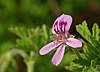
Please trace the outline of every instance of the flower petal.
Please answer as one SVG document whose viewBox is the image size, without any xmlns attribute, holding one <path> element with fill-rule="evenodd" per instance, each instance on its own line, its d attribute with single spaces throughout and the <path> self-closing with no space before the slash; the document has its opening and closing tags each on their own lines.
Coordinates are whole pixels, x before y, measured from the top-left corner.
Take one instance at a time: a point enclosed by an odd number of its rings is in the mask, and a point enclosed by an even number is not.
<svg viewBox="0 0 100 72">
<path fill-rule="evenodd" d="M 57 30 L 58 22 L 60 18 L 59 16 L 55 21 L 52 27 L 52 33 L 55 34 L 56 34 L 56 31 L 54 30 Z"/>
<path fill-rule="evenodd" d="M 61 42 L 58 42 L 54 43 L 56 42 L 52 42 L 48 44 L 41 48 L 39 52 L 41 54 L 39 55 L 44 55 L 48 53 L 55 48 L 61 44 Z"/>
<path fill-rule="evenodd" d="M 68 38 L 66 44 L 74 48 L 81 47 L 82 47 L 82 42 L 80 40 L 73 38 Z"/>
<path fill-rule="evenodd" d="M 68 32 L 70 28 L 72 21 L 72 17 L 69 15 L 64 15 L 64 13 L 61 17 L 59 22 L 63 22 L 61 21 L 66 22 L 67 22 L 67 25 L 65 27 L 65 31 L 67 31 Z"/>
<path fill-rule="evenodd" d="M 72 17 L 69 15 L 62 14 L 61 16 L 56 19 L 52 27 L 52 33 L 58 35 L 59 32 L 63 31 L 65 33 L 68 33 L 70 27 L 72 22 Z M 66 34 L 66 35 L 67 35 L 68 34 Z"/>
<path fill-rule="evenodd" d="M 63 43 L 57 50 L 52 59 L 52 63 L 57 66 L 62 60 L 64 55 L 65 49 L 65 45 Z"/>
</svg>

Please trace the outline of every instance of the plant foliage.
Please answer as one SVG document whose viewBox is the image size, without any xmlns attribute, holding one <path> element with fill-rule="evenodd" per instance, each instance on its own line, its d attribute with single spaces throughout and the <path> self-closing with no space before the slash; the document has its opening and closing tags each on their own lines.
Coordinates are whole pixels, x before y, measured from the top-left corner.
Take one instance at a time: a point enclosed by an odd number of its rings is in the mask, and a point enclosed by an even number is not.
<svg viewBox="0 0 100 72">
<path fill-rule="evenodd" d="M 77 25 L 76 28 L 76 29 L 80 35 L 84 38 L 83 43 L 83 49 L 82 47 L 83 52 L 79 53 L 81 54 L 81 57 L 77 59 L 78 58 L 76 58 L 71 61 L 69 66 L 65 66 L 65 68 L 71 71 L 78 72 L 99 72 L 100 70 L 100 30 L 99 26 L 95 23 L 92 28 L 92 32 L 90 32 L 90 30 L 88 28 L 86 21 L 83 21 L 82 24 Z"/>
</svg>

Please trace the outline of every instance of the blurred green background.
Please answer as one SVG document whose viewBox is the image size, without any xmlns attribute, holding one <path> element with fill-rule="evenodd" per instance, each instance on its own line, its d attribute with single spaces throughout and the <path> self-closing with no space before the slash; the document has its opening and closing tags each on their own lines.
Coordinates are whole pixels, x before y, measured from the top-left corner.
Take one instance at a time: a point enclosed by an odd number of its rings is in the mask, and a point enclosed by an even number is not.
<svg viewBox="0 0 100 72">
<path fill-rule="evenodd" d="M 70 14 L 73 18 L 74 21 L 73 22 L 72 29 L 71 29 L 73 33 L 73 30 L 74 28 L 75 30 L 75 25 L 80 23 L 84 20 L 88 20 L 86 21 L 90 24 L 90 28 L 94 22 L 98 22 L 96 23 L 100 24 L 100 0 L 0 0 L 0 40 L 1 42 L 5 40 L 9 40 L 9 36 L 10 38 L 11 36 L 12 35 L 7 32 L 7 28 L 10 26 L 16 25 L 20 25 L 28 27 L 33 27 L 40 26 L 44 24 L 45 24 L 51 27 L 54 21 L 57 17 L 63 13 L 68 14 Z"/>
<path fill-rule="evenodd" d="M 70 33 L 74 34 L 78 34 L 77 33 L 75 29 L 75 26 L 80 23 L 84 20 L 86 20 L 90 29 L 91 29 L 92 25 L 96 22 L 100 27 L 100 0 L 0 0 L 0 55 L 1 55 L 12 49 L 14 46 L 15 48 L 14 44 L 16 44 L 16 39 L 19 38 L 16 34 L 11 33 L 9 30 L 10 27 L 17 27 L 15 26 L 21 27 L 30 28 L 28 29 L 33 28 L 39 27 L 41 28 L 43 24 L 45 24 L 47 28 L 47 31 L 48 35 L 49 35 L 51 35 L 49 29 L 52 25 L 55 19 L 60 15 L 64 13 L 64 14 L 68 14 L 72 16 L 73 18 L 73 23 L 70 30 Z M 41 61 L 38 62 L 37 60 L 35 68 L 37 70 L 34 72 L 63 72 L 67 71 L 63 68 L 62 69 L 63 64 L 61 67 L 56 67 L 51 64 L 51 57 L 48 56 L 50 55 L 48 55 L 41 57 L 40 55 L 39 58 Z M 23 60 L 20 56 L 16 58 L 18 59 L 17 62 L 19 67 L 18 68 L 18 72 L 26 72 L 26 67 L 24 63 L 23 64 Z M 38 50 L 45 44 L 51 40 L 49 40 L 46 41 L 40 45 Z M 49 36 L 48 36 L 48 40 L 49 39 Z M 27 50 L 24 51 L 28 52 Z M 26 29 L 22 30 L 25 31 L 25 30 Z M 39 44 L 38 42 L 37 45 Z M 36 41 L 35 39 L 34 41 Z M 37 41 L 39 41 L 38 39 Z M 43 59 L 40 59 L 41 58 Z M 49 64 L 46 64 L 47 63 Z"/>
</svg>

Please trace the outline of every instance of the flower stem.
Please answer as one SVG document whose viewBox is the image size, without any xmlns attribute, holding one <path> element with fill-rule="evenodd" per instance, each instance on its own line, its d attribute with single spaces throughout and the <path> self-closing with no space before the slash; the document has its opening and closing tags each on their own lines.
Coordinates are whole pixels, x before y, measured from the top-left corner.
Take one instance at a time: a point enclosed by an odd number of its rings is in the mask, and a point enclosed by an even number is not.
<svg viewBox="0 0 100 72">
<path fill-rule="evenodd" d="M 78 58 L 81 58 L 79 51 L 76 49 L 72 49 L 74 53 L 75 53 Z"/>
<path fill-rule="evenodd" d="M 29 62 L 27 62 L 26 66 L 27 64 L 27 72 L 34 72 L 34 63 L 31 59 Z"/>
</svg>

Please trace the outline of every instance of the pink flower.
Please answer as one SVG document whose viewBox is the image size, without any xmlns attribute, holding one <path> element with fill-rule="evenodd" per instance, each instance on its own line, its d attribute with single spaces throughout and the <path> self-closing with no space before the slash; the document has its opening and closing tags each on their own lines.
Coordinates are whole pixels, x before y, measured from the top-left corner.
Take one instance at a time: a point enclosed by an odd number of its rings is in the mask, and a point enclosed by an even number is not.
<svg viewBox="0 0 100 72">
<path fill-rule="evenodd" d="M 39 52 L 41 54 L 39 55 L 44 55 L 48 53 L 52 50 L 56 48 L 57 46 L 58 48 L 54 55 L 52 59 L 52 63 L 57 66 L 57 64 L 58 66 L 61 61 L 62 61 L 64 54 L 66 45 L 67 46 L 71 46 L 69 47 L 75 48 L 82 47 L 82 42 L 77 39 L 73 38 L 75 37 L 70 37 L 68 33 L 72 22 L 72 17 L 71 16 L 62 14 L 61 16 L 56 19 L 52 27 L 52 32 L 55 36 L 56 35 L 57 38 L 55 38 L 57 39 L 52 42 L 48 44 L 43 47 L 42 46 L 42 50 L 41 48 Z"/>
</svg>

